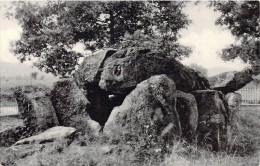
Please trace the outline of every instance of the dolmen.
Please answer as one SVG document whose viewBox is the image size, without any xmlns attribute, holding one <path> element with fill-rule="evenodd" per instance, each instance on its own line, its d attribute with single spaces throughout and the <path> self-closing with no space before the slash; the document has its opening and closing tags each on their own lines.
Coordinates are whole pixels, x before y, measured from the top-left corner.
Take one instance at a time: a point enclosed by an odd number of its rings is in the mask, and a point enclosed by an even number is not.
<svg viewBox="0 0 260 166">
<path fill-rule="evenodd" d="M 201 76 L 195 71 L 183 65 L 177 60 L 157 50 L 152 50 L 144 48 L 133 47 L 119 50 L 107 49 L 86 57 L 75 73 L 74 77 L 77 83 L 89 100 L 92 106 L 87 110 L 94 120 L 98 121 L 101 126 L 105 124 L 104 133 L 108 134 L 111 139 L 120 139 L 117 141 L 125 141 L 125 143 L 134 142 L 146 137 L 144 144 L 154 149 L 161 147 L 161 151 L 165 151 L 165 147 L 171 147 L 174 143 L 174 138 L 182 137 L 189 141 L 193 141 L 199 137 L 198 143 L 203 146 L 209 144 L 211 149 L 217 151 L 225 148 L 227 136 L 227 126 L 229 122 L 229 109 L 224 95 L 219 91 L 210 89 L 210 85 L 207 79 Z M 213 105 L 208 112 L 201 106 L 205 102 L 209 102 L 209 105 Z M 198 96 L 203 96 L 212 97 L 209 101 L 204 98 Z M 211 121 L 217 117 L 220 118 L 216 121 Z M 95 58 L 99 59 L 98 64 Z M 207 123 L 206 127 L 203 123 Z M 224 136 L 218 137 L 220 135 Z"/>
<path fill-rule="evenodd" d="M 200 75 L 192 69 L 183 65 L 177 60 L 159 50 L 153 50 L 145 48 L 135 47 L 116 50 L 108 48 L 97 52 L 85 58 L 73 75 L 69 78 L 64 78 L 56 82 L 52 90 L 44 90 L 44 88 L 19 89 L 16 93 L 16 97 L 20 111 L 25 123 L 25 128 L 30 128 L 31 132 L 27 137 L 40 134 L 51 128 L 59 126 L 75 128 L 76 132 L 99 137 L 101 132 L 108 137 L 110 142 L 114 142 L 132 145 L 139 150 L 148 149 L 149 153 L 164 153 L 169 152 L 177 139 L 184 139 L 190 142 L 197 142 L 200 146 L 208 148 L 214 151 L 218 151 L 225 150 L 228 138 L 227 134 L 231 119 L 232 113 L 231 108 L 237 109 L 230 106 L 231 99 L 227 100 L 228 96 L 227 93 L 233 93 L 236 88 L 241 87 L 246 82 L 250 80 L 248 74 L 239 74 L 233 73 L 234 78 L 229 75 L 229 83 L 224 84 L 217 78 L 208 79 Z M 246 81 L 240 85 L 238 81 L 238 77 Z M 238 85 L 235 89 L 229 88 L 229 86 Z M 26 142 L 25 137 L 21 137 L 23 141 L 19 142 Z M 27 140 L 36 139 L 33 136 Z"/>
</svg>

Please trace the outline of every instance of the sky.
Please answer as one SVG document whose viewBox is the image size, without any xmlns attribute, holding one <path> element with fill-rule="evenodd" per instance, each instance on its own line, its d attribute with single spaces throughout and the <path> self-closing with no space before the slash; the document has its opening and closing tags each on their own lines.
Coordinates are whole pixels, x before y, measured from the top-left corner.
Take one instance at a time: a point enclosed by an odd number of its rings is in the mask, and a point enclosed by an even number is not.
<svg viewBox="0 0 260 166">
<path fill-rule="evenodd" d="M 193 51 L 189 58 L 185 58 L 182 62 L 183 64 L 188 65 L 194 63 L 200 65 L 208 70 L 208 75 L 210 76 L 218 74 L 223 72 L 230 71 L 239 70 L 243 69 L 246 65 L 241 60 L 237 59 L 234 61 L 224 62 L 218 53 L 224 48 L 230 44 L 234 43 L 235 39 L 231 34 L 229 30 L 223 28 L 215 25 L 215 21 L 221 13 L 214 12 L 212 8 L 207 8 L 208 2 L 204 1 L 195 6 L 193 2 L 189 2 L 185 8 L 184 11 L 192 22 L 187 29 L 181 31 L 181 37 L 180 41 L 183 45 L 191 47 Z M 10 51 L 10 44 L 11 42 L 19 39 L 22 29 L 18 24 L 16 20 L 9 20 L 4 17 L 4 11 L 0 7 L 0 62 L 15 63 L 20 64 L 16 57 Z M 83 53 L 83 46 L 79 44 L 73 49 Z M 0 6 L 2 7 L 8 2 L 0 2 Z M 29 61 L 27 64 L 31 64 Z"/>
</svg>

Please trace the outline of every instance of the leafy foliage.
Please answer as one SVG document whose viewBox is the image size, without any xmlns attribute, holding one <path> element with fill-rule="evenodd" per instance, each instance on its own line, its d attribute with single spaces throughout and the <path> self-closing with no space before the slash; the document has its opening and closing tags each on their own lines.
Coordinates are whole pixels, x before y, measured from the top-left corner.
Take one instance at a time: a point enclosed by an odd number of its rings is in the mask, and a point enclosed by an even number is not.
<svg viewBox="0 0 260 166">
<path fill-rule="evenodd" d="M 131 2 L 127 1 L 113 2 L 87 2 L 82 1 L 78 2 L 60 1 L 56 2 L 53 1 L 39 4 L 30 2 L 17 2 L 13 15 L 19 22 L 23 30 L 21 39 L 15 42 L 13 46 L 13 51 L 21 62 L 34 58 L 38 59 L 35 65 L 39 68 L 57 75 L 66 76 L 71 74 L 75 69 L 79 58 L 83 56 L 72 49 L 78 43 L 84 43 L 86 50 L 94 51 L 106 47 L 114 47 L 123 46 L 120 42 L 125 42 L 132 34 L 141 33 L 143 40 L 148 41 L 151 37 L 153 41 L 152 46 L 157 45 L 157 48 L 162 49 L 176 57 L 187 56 L 190 50 L 180 45 L 177 41 L 179 37 L 179 30 L 186 27 L 189 23 L 189 21 L 182 11 L 185 2 Z M 135 45 L 140 43 L 131 41 L 136 40 L 134 36 L 128 41 Z M 143 37 L 148 35 L 149 38 Z"/>
<path fill-rule="evenodd" d="M 240 57 L 243 61 L 252 65 L 253 69 L 259 69 L 257 72 L 260 73 L 260 53 L 259 54 L 260 46 L 259 38 L 260 36 L 260 31 L 259 26 L 260 20 L 259 13 L 260 15 L 259 5 L 259 1 L 243 1 L 239 2 L 231 1 L 216 1 L 211 4 L 216 10 L 221 12 L 221 16 L 217 19 L 216 24 L 221 26 L 225 26 L 232 31 L 230 32 L 237 37 L 237 44 L 232 44 L 228 47 L 222 50 L 222 58 L 225 60 L 232 60 L 238 57 Z"/>
<path fill-rule="evenodd" d="M 178 43 L 177 41 L 169 40 L 164 39 L 162 36 L 154 34 L 147 35 L 145 34 L 141 31 L 138 30 L 133 34 L 126 33 L 121 39 L 122 40 L 118 45 L 119 48 L 124 48 L 137 46 L 147 48 L 149 48 L 153 50 L 160 50 L 167 55 L 168 55 L 175 58 L 181 59 L 185 57 L 188 57 L 191 52 L 191 49 Z"/>
</svg>

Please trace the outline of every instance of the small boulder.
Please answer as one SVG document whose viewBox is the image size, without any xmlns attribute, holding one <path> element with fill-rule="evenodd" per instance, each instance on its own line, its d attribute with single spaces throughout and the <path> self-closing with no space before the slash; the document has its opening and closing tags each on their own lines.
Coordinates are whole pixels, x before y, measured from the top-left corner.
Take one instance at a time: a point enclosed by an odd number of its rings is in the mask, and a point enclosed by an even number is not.
<svg viewBox="0 0 260 166">
<path fill-rule="evenodd" d="M 231 109 L 236 110 L 235 112 L 238 112 L 241 108 L 242 99 L 242 95 L 238 93 L 234 92 L 231 92 L 225 95 L 225 96 L 227 100 L 228 104 L 229 105 Z"/>
<path fill-rule="evenodd" d="M 36 133 L 47 129 L 60 124 L 59 123 L 54 109 L 50 99 L 50 89 L 47 88 L 42 86 L 26 86 L 21 88 L 21 87 L 17 88 L 14 94 L 15 94 L 16 99 L 20 116 L 23 119 L 25 127 L 26 127 L 28 132 L 32 133 Z"/>
<path fill-rule="evenodd" d="M 181 136 L 181 127 L 178 115 L 176 108 L 176 99 L 174 95 L 175 91 L 175 83 L 165 75 L 157 75 L 150 78 L 138 84 L 136 88 L 126 97 L 121 106 L 114 108 L 105 126 L 104 130 L 105 134 L 109 135 L 110 139 L 114 140 L 121 141 L 128 144 L 134 144 L 139 143 L 135 147 L 141 148 L 148 149 L 152 151 L 156 149 L 161 148 L 165 150 L 166 147 L 173 145 L 173 139 L 177 137 Z"/>
<path fill-rule="evenodd" d="M 53 89 L 51 93 L 52 95 L 51 100 L 56 111 L 56 112 L 60 125 L 71 127 L 75 127 L 78 131 L 84 132 L 93 130 L 97 130 L 97 126 L 99 128 L 99 124 L 93 125 L 91 125 L 96 123 L 90 117 L 86 109 L 90 108 L 90 103 L 83 93 L 77 86 L 73 79 L 67 78 L 68 79 L 63 79 L 55 83 L 54 89 Z"/>
<path fill-rule="evenodd" d="M 197 90 L 192 93 L 195 97 L 197 102 L 198 110 L 198 125 L 197 130 L 198 138 L 198 142 L 200 145 L 209 147 L 214 151 L 219 151 L 225 149 L 227 144 L 227 137 L 229 121 L 230 111 L 226 100 L 224 95 L 221 92 L 213 90 Z"/>
<path fill-rule="evenodd" d="M 235 92 L 231 92 L 225 95 L 225 96 L 227 100 L 228 105 L 229 105 L 230 113 L 230 117 L 231 127 L 237 120 L 237 115 L 236 117 L 237 111 L 238 113 L 241 109 L 242 98 L 241 94 Z"/>
<path fill-rule="evenodd" d="M 252 75 L 245 71 L 235 72 L 237 71 L 231 71 L 233 72 L 228 72 L 222 73 L 218 75 L 214 76 L 208 78 L 210 85 L 211 88 L 215 90 L 218 90 L 225 94 L 229 93 L 230 92 L 235 92 L 235 91 L 240 89 L 253 80 Z"/>
<path fill-rule="evenodd" d="M 134 48 L 123 49 L 118 51 L 109 57 L 105 62 L 99 85 L 103 89 L 113 94 L 120 94 L 127 95 L 135 88 L 137 84 L 149 78 L 154 75 L 165 74 L 174 81 L 176 85 L 176 89 L 185 92 L 190 92 L 194 90 L 209 89 L 209 84 L 206 78 L 199 76 L 199 74 L 193 70 L 183 65 L 178 61 L 173 58 L 168 57 L 162 53 L 157 51 L 158 52 L 147 49 L 138 48 L 134 47 Z"/>
</svg>

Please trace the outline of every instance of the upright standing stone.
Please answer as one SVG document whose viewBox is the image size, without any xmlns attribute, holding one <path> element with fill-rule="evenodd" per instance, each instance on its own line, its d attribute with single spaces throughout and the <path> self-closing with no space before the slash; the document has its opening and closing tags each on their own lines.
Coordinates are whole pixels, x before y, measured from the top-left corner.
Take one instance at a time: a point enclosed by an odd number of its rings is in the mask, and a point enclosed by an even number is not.
<svg viewBox="0 0 260 166">
<path fill-rule="evenodd" d="M 237 112 L 239 112 L 241 109 L 242 98 L 241 94 L 235 92 L 231 92 L 227 94 L 226 97 L 230 110 L 230 117 L 231 125 L 233 125 L 234 124 L 236 120 L 236 116 Z"/>
<path fill-rule="evenodd" d="M 174 94 L 174 95 L 177 99 L 176 108 L 179 115 L 182 131 L 183 136 L 189 141 L 191 141 L 195 138 L 195 134 L 198 124 L 198 110 L 196 101 L 195 97 L 191 94 L 183 92 L 176 90 L 176 91 Z"/>
<path fill-rule="evenodd" d="M 197 102 L 199 118 L 198 116 L 198 126 L 197 131 L 198 137 L 198 141 L 200 145 L 210 147 L 213 151 L 217 151 L 225 149 L 227 144 L 227 136 L 229 121 L 229 114 L 230 114 L 228 105 L 224 95 L 221 92 L 213 90 L 197 90 L 192 93 L 195 97 Z"/>
<path fill-rule="evenodd" d="M 95 128 L 97 127 L 91 125 L 96 123 L 91 119 L 87 111 L 86 110 L 90 107 L 90 103 L 83 93 L 77 86 L 73 79 L 69 78 L 65 79 L 63 79 L 55 83 L 54 89 L 53 89 L 51 93 L 52 95 L 51 99 L 57 115 L 60 125 L 71 127 L 75 127 L 78 131 L 85 132 L 97 129 Z"/>
<path fill-rule="evenodd" d="M 137 86 L 125 99 L 122 105 L 114 108 L 105 126 L 104 132 L 109 135 L 110 138 L 114 138 L 125 143 L 129 143 L 134 144 L 137 149 L 142 148 L 151 152 L 157 149 L 160 149 L 165 152 L 165 148 L 169 148 L 174 144 L 173 139 L 177 137 L 181 136 L 181 128 L 178 113 L 176 109 L 176 99 L 174 95 L 175 91 L 175 86 L 174 82 L 165 75 L 156 75 L 158 76 L 153 76 L 137 85 Z"/>
<path fill-rule="evenodd" d="M 21 117 L 24 121 L 24 124 L 27 129 L 28 132 L 35 133 L 46 130 L 46 129 L 59 125 L 59 123 L 54 109 L 52 103 L 50 99 L 50 89 L 47 88 L 42 86 L 26 86 L 22 88 L 18 88 L 15 92 L 15 96 L 17 101 L 19 113 Z"/>
</svg>

